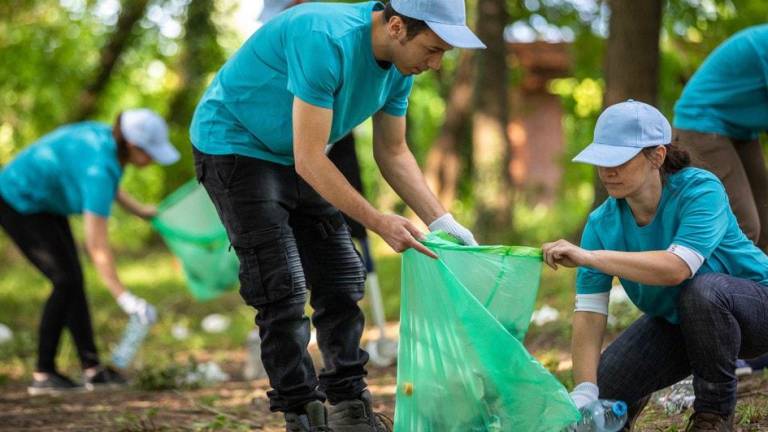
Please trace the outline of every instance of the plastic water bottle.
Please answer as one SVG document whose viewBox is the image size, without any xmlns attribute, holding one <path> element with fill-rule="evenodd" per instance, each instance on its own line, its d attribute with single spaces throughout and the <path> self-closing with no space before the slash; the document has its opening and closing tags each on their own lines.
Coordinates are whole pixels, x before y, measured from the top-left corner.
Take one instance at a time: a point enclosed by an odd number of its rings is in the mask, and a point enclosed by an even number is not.
<svg viewBox="0 0 768 432">
<path fill-rule="evenodd" d="M 123 369 L 129 366 L 146 336 L 153 323 L 142 323 L 142 320 L 135 314 L 131 314 L 127 325 L 123 334 L 122 338 L 112 353 L 112 363 L 117 367 Z"/>
<path fill-rule="evenodd" d="M 253 329 L 249 334 L 246 341 L 247 351 L 247 355 L 245 367 L 243 372 L 245 379 L 252 380 L 262 378 L 266 376 L 266 372 L 261 359 L 261 341 L 258 329 Z"/>
<path fill-rule="evenodd" d="M 580 421 L 566 429 L 567 432 L 617 432 L 624 426 L 627 420 L 627 404 L 621 401 L 603 400 L 597 400 L 580 409 L 582 416 Z"/>
<path fill-rule="evenodd" d="M 676 415 L 688 409 L 693 405 L 695 398 L 694 390 L 692 382 L 692 375 L 665 389 L 658 392 L 655 395 L 656 402 L 661 406 L 668 415 Z"/>
</svg>

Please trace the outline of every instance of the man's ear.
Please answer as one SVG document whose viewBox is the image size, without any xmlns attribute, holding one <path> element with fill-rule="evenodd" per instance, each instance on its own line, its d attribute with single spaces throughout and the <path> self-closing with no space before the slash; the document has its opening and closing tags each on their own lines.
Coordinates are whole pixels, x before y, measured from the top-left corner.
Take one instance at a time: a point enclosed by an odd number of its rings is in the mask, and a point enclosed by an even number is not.
<svg viewBox="0 0 768 432">
<path fill-rule="evenodd" d="M 397 16 L 393 16 L 387 23 L 387 29 L 389 34 L 391 38 L 398 41 L 402 39 L 407 33 L 407 29 L 405 24 L 401 18 Z"/>
<path fill-rule="evenodd" d="M 666 158 L 667 154 L 667 147 L 662 145 L 657 147 L 656 151 L 654 153 L 655 157 L 655 161 L 654 162 L 657 166 L 657 168 L 661 168 Z"/>
</svg>

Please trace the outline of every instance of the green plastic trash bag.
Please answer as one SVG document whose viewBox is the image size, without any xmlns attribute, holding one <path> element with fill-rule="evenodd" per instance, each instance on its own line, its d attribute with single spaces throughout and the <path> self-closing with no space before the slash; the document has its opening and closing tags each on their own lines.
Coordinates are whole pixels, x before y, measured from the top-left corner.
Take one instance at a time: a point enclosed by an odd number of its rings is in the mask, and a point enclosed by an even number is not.
<svg viewBox="0 0 768 432">
<path fill-rule="evenodd" d="M 397 432 L 459 432 L 502 431 L 517 432 L 558 431 L 581 418 L 565 388 L 529 354 L 521 342 L 529 325 L 539 284 L 542 262 L 540 250 L 526 247 L 485 246 L 471 247 L 458 245 L 448 240 L 445 234 L 429 234 L 424 244 L 440 256 L 436 261 L 412 249 L 403 254 L 400 341 L 398 360 L 395 424 Z"/>
<path fill-rule="evenodd" d="M 152 224 L 162 237 L 171 251 L 180 261 L 190 293 L 197 299 L 202 301 L 213 299 L 225 292 L 236 288 L 238 282 L 239 262 L 235 252 L 230 250 L 228 237 L 214 206 L 206 192 L 196 181 L 192 180 L 167 197 L 158 207 L 158 215 L 152 220 Z"/>
</svg>

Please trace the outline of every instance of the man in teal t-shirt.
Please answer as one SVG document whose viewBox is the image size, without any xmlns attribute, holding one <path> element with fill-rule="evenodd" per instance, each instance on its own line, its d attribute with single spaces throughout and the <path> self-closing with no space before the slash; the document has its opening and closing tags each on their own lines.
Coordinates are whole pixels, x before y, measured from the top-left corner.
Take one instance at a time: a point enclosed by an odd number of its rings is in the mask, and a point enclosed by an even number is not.
<svg viewBox="0 0 768 432">
<path fill-rule="evenodd" d="M 262 339 L 262 359 L 273 389 L 268 393 L 272 410 L 284 412 L 288 430 L 380 431 L 390 428 L 392 423 L 371 411 L 371 397 L 364 379 L 368 355 L 358 347 L 365 321 L 357 304 L 364 292 L 365 271 L 339 209 L 381 236 L 397 252 L 412 247 L 428 255 L 435 256 L 418 241 L 422 234 L 406 218 L 379 213 L 353 188 L 326 155 L 330 146 L 368 118 L 372 118 L 374 156 L 385 179 L 431 230 L 444 230 L 467 244 L 476 244 L 472 234 L 448 214 L 430 190 L 405 140 L 405 115 L 414 75 L 440 66 L 444 52 L 452 48 L 484 48 L 484 44 L 466 27 L 464 0 L 394 0 L 386 5 L 374 1 L 354 4 L 307 3 L 287 9 L 264 25 L 221 68 L 198 105 L 190 129 L 197 175 L 212 199 L 240 261 L 241 296 L 258 311 L 256 319 Z M 325 363 L 318 379 L 307 350 L 309 323 L 303 312 L 309 287 L 318 341 Z M 327 419 L 323 401 L 327 398 L 332 406 Z"/>
<path fill-rule="evenodd" d="M 724 183 L 731 205 L 741 227 L 750 239 L 768 253 L 768 173 L 758 135 L 768 130 L 768 24 L 748 28 L 735 34 L 712 52 L 688 82 L 676 104 L 674 121 L 675 131 L 673 141 L 690 152 L 694 158 L 694 162 L 716 174 Z"/>
</svg>

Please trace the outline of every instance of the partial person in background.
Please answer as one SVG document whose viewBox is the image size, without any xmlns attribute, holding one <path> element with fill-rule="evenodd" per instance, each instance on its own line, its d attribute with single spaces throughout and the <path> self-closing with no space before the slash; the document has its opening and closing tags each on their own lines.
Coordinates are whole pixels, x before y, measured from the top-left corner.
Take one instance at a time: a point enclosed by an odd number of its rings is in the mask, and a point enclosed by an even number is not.
<svg viewBox="0 0 768 432">
<path fill-rule="evenodd" d="M 564 239 L 543 245 L 544 261 L 552 267 L 579 267 L 576 285 L 576 304 L 573 320 L 573 375 L 576 385 L 570 396 L 579 409 L 600 398 L 623 400 L 629 405 L 629 420 L 625 430 L 630 430 L 652 393 L 673 384 L 692 374 L 695 398 L 694 411 L 685 430 L 691 432 L 732 432 L 736 395 L 735 364 L 738 356 L 757 356 L 768 352 L 768 257 L 747 238 L 738 225 L 721 182 L 710 172 L 689 166 L 689 155 L 671 143 L 671 126 L 659 111 L 647 104 L 630 100 L 608 107 L 597 120 L 593 142 L 573 160 L 594 165 L 610 197 L 589 216 L 579 248 Z M 614 277 L 618 277 L 632 302 L 645 313 L 601 353 L 608 312 L 609 295 Z"/>
<path fill-rule="evenodd" d="M 723 182 L 732 208 L 744 233 L 764 251 L 768 252 L 768 174 L 762 147 L 759 141 L 759 134 L 768 130 L 768 24 L 748 28 L 735 34 L 715 49 L 698 69 L 687 84 L 675 106 L 673 143 L 691 153 L 694 165 L 710 170 Z"/>
<path fill-rule="evenodd" d="M 177 150 L 169 143 L 167 126 L 164 120 L 147 108 L 123 111 L 112 125 L 95 122 L 84 122 L 63 126 L 46 135 L 25 149 L 0 172 L 0 225 L 29 261 L 51 281 L 54 290 L 44 306 L 38 336 L 38 357 L 32 383 L 28 388 L 29 394 L 56 394 L 84 388 L 56 370 L 55 360 L 62 331 L 66 326 L 71 332 L 82 368 L 84 385 L 88 390 L 103 385 L 125 384 L 125 380 L 116 370 L 101 363 L 97 352 L 78 253 L 68 219 L 68 215 L 83 214 L 86 249 L 103 283 L 126 313 L 136 315 L 146 323 L 157 319 L 154 307 L 125 288 L 118 277 L 113 254 L 108 241 L 108 220 L 114 200 L 135 216 L 148 219 L 157 214 L 154 207 L 141 204 L 118 188 L 125 166 L 145 167 L 154 161 L 162 165 L 174 163 L 180 158 Z"/>
</svg>

